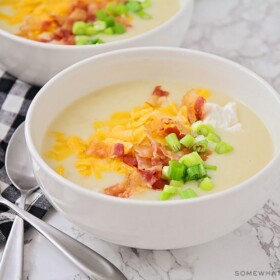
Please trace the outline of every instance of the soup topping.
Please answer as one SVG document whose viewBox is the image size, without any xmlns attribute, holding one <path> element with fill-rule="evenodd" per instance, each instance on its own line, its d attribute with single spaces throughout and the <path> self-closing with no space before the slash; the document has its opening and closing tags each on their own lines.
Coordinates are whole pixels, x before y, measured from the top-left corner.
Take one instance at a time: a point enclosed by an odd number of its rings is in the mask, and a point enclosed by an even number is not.
<svg viewBox="0 0 280 280">
<path fill-rule="evenodd" d="M 104 39 L 100 38 L 100 35 L 117 35 L 125 33 L 128 29 L 132 28 L 135 16 L 143 20 L 148 20 L 152 18 L 148 11 L 152 4 L 152 0 L 63 0 L 59 1 L 53 0 L 46 1 L 26 0 L 15 1 L 11 0 L 2 0 L 0 6 L 12 7 L 12 13 L 0 13 L 0 20 L 6 20 L 10 25 L 21 24 L 17 35 L 33 40 L 49 43 L 72 45 L 87 45 L 104 43 Z"/>
<path fill-rule="evenodd" d="M 74 155 L 76 168 L 83 177 L 93 175 L 97 178 L 102 178 L 103 172 L 114 171 L 124 175 L 124 180 L 120 183 L 105 188 L 104 193 L 113 196 L 127 198 L 144 189 L 161 190 L 160 200 L 167 200 L 175 196 L 179 196 L 183 199 L 193 198 L 197 196 L 196 190 L 188 187 L 188 182 L 196 182 L 198 188 L 203 191 L 210 191 L 215 187 L 208 172 L 216 172 L 218 166 L 207 164 L 207 159 L 214 153 L 222 155 L 232 152 L 234 148 L 216 133 L 214 125 L 221 125 L 218 121 L 222 113 L 226 121 L 222 124 L 225 129 L 237 129 L 241 127 L 236 116 L 235 103 L 230 103 L 223 107 L 207 102 L 210 91 L 198 89 L 187 92 L 179 105 L 170 99 L 170 92 L 163 90 L 160 86 L 156 86 L 148 100 L 143 104 L 134 108 L 130 111 L 124 111 L 113 113 L 108 120 L 94 121 L 94 131 L 90 139 L 84 140 L 77 136 L 67 136 L 63 133 L 53 132 L 56 142 L 52 149 L 48 152 L 47 157 L 59 161 Z M 64 165 L 57 165 L 57 173 L 64 175 Z"/>
</svg>

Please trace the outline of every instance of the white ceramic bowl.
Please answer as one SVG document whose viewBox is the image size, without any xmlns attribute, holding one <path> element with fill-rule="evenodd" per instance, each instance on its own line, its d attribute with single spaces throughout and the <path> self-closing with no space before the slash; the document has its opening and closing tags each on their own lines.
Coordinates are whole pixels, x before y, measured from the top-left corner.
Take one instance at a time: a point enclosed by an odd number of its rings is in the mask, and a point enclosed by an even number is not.
<svg viewBox="0 0 280 280">
<path fill-rule="evenodd" d="M 100 45 L 82 46 L 70 46 L 49 44 L 28 40 L 12 34 L 0 29 L 0 67 L 22 80 L 29 83 L 40 86 L 44 84 L 56 74 L 65 68 L 81 60 L 91 56 L 110 51 L 124 48 L 146 46 L 168 46 L 177 47 L 181 45 L 190 21 L 193 5 L 193 0 L 179 0 L 180 8 L 176 14 L 163 24 L 151 30 L 139 35 L 126 39 Z"/>
<path fill-rule="evenodd" d="M 273 186 L 277 185 L 280 179 L 280 128 L 279 124 L 280 114 L 280 102 L 278 94 L 262 79 L 250 71 L 239 65 L 226 59 L 209 54 L 196 51 L 174 48 L 148 47 L 122 50 L 96 56 L 76 64 L 63 71 L 45 85 L 33 101 L 28 112 L 26 122 L 26 136 L 28 148 L 31 154 L 36 176 L 43 190 L 55 208 L 68 219 L 79 226 L 97 237 L 114 243 L 133 247 L 151 249 L 162 249 L 179 248 L 198 244 L 215 239 L 235 229 L 251 218 L 266 201 Z M 274 155 L 270 163 L 254 176 L 240 184 L 222 192 L 191 200 L 165 201 L 140 201 L 117 198 L 96 193 L 74 184 L 54 172 L 44 161 L 39 153 L 44 135 L 50 123 L 65 107 L 78 98 L 103 87 L 122 82 L 143 79 L 168 79 L 185 80 L 197 85 L 226 93 L 241 101 L 258 114 L 266 125 L 271 135 L 274 146 Z"/>
</svg>

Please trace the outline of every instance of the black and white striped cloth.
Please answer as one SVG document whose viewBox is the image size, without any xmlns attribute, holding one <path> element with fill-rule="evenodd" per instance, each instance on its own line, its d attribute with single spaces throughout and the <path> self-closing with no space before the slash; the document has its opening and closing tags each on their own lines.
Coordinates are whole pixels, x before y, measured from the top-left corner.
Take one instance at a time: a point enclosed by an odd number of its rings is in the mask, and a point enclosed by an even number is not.
<svg viewBox="0 0 280 280">
<path fill-rule="evenodd" d="M 24 120 L 29 106 L 32 100 L 40 89 L 39 87 L 29 85 L 16 79 L 16 78 L 6 73 L 0 69 L 0 184 L 2 196 L 13 202 L 17 200 L 20 194 L 18 190 L 12 185 L 7 176 L 4 163 L 5 157 L 5 152 L 10 138 L 15 130 Z M 27 210 L 39 218 L 43 217 L 50 207 L 50 204 L 40 190 L 30 195 L 27 201 Z M 14 213 L 0 204 L 0 242 L 6 241 L 12 225 L 12 221 L 14 218 Z M 25 228 L 29 228 L 27 224 Z"/>
</svg>

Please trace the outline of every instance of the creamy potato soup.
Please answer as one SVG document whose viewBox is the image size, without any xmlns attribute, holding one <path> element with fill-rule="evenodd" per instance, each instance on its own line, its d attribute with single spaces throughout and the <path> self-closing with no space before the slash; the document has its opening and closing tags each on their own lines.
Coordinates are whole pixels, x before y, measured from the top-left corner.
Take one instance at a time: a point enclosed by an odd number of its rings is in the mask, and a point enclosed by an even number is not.
<svg viewBox="0 0 280 280">
<path fill-rule="evenodd" d="M 10 0 L 4 0 L 0 2 L 0 28 L 28 39 L 49 43 L 71 45 L 84 45 L 99 44 L 127 38 L 143 33 L 158 26 L 166 21 L 174 15 L 179 9 L 179 0 L 63 0 L 59 1 L 55 0 L 42 1 L 32 0 L 22 0 L 18 1 Z"/>
<path fill-rule="evenodd" d="M 55 119 L 49 128 L 42 147 L 42 154 L 48 164 L 62 176 L 83 187 L 109 195 L 125 198 L 152 200 L 188 199 L 224 190 L 244 181 L 264 167 L 272 159 L 273 145 L 269 133 L 260 119 L 247 107 L 223 93 L 212 92 L 208 89 L 192 88 L 187 83 L 175 81 L 140 81 L 116 85 L 96 91 L 74 102 Z M 267 150 L 259 156 L 264 143 Z"/>
</svg>

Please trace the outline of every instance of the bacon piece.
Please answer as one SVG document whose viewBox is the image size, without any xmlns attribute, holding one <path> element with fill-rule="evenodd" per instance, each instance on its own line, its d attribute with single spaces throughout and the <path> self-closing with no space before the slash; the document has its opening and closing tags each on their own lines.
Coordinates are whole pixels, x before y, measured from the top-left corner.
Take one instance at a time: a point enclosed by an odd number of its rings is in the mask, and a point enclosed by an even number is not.
<svg viewBox="0 0 280 280">
<path fill-rule="evenodd" d="M 130 166 L 135 167 L 139 166 L 138 165 L 138 163 L 136 157 L 132 155 L 124 155 L 122 158 L 124 163 L 125 163 Z"/>
<path fill-rule="evenodd" d="M 186 134 L 181 133 L 179 129 L 175 126 L 171 127 L 169 127 L 165 129 L 166 135 L 170 134 L 171 133 L 175 133 L 177 137 L 179 140 L 183 138 L 185 135 Z"/>
<path fill-rule="evenodd" d="M 118 184 L 105 188 L 104 193 L 110 195 L 123 198 L 127 198 L 129 197 L 140 188 L 146 188 L 147 183 L 145 181 L 137 171 L 130 173 L 128 176 L 122 183 Z"/>
<path fill-rule="evenodd" d="M 170 94 L 168 93 L 170 92 L 162 90 L 161 87 L 162 86 L 156 86 L 153 91 L 152 95 L 159 97 L 164 97 L 162 96 L 166 97 Z"/>
<path fill-rule="evenodd" d="M 162 190 L 167 183 L 168 185 L 168 181 L 161 178 L 159 178 L 152 186 L 153 189 L 156 190 Z"/>
<path fill-rule="evenodd" d="M 113 154 L 118 157 L 123 157 L 124 155 L 124 145 L 121 143 L 115 143 L 114 146 L 114 150 Z"/>
<path fill-rule="evenodd" d="M 194 123 L 194 122 L 203 118 L 203 108 L 205 103 L 205 99 L 199 95 L 193 90 L 188 92 L 184 95 L 182 102 L 187 108 L 188 112 L 188 116 L 187 116 L 190 122 L 190 123 Z"/>
<path fill-rule="evenodd" d="M 156 86 L 153 91 L 152 94 L 147 102 L 150 106 L 155 107 L 160 107 L 163 102 L 169 94 L 170 93 L 161 89 L 161 86 Z"/>
<path fill-rule="evenodd" d="M 107 158 L 111 156 L 112 154 L 112 147 L 107 144 L 103 142 L 98 142 L 92 141 L 94 142 L 91 142 L 87 150 L 86 149 L 86 154 L 89 155 L 95 156 L 101 158 Z"/>
<path fill-rule="evenodd" d="M 152 188 L 156 190 L 161 189 L 163 189 L 164 185 L 169 183 L 167 181 L 161 178 L 161 172 L 148 170 L 139 170 L 139 172 L 144 179 L 150 184 Z"/>
<path fill-rule="evenodd" d="M 126 189 L 124 185 L 120 184 L 116 184 L 114 185 L 113 185 L 104 189 L 104 193 L 108 195 L 114 196 L 118 197 L 125 192 Z"/>
</svg>

